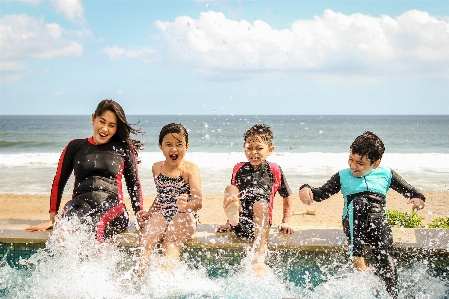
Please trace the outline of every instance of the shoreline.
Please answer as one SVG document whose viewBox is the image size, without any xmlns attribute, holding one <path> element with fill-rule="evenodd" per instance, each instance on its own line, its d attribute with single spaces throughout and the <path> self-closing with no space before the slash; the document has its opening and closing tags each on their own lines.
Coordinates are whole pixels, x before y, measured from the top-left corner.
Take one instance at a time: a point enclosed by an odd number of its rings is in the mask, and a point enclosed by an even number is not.
<svg viewBox="0 0 449 299">
<path fill-rule="evenodd" d="M 328 199 L 322 202 L 316 202 L 309 206 L 302 204 L 299 199 L 298 192 L 292 193 L 292 215 L 289 222 L 292 227 L 297 228 L 313 227 L 316 228 L 341 228 L 341 214 L 343 207 L 343 199 L 340 193 L 334 195 Z M 17 194 L 0 194 L 0 219 L 42 220 L 43 221 L 48 220 L 49 199 L 49 195 Z M 449 216 L 449 190 L 443 191 L 428 190 L 422 191 L 426 198 L 426 206 L 421 210 L 416 213 L 424 218 L 421 224 L 426 225 L 431 222 L 434 218 L 441 217 L 445 218 Z M 203 208 L 198 213 L 201 224 L 225 224 L 226 218 L 222 206 L 223 195 L 219 194 L 211 195 L 207 194 L 203 196 Z M 407 200 L 395 191 L 390 190 L 387 195 L 387 210 L 397 210 L 403 212 L 411 212 L 411 206 L 407 204 Z M 280 224 L 282 219 L 282 198 L 277 195 L 274 202 L 273 217 L 273 226 Z M 144 194 L 144 208 L 148 209 L 154 198 L 153 194 Z M 130 214 L 130 220 L 132 224 L 135 219 L 130 206 L 129 198 L 125 198 L 125 203 Z M 66 196 L 62 198 L 61 208 L 70 198 Z M 307 210 L 315 212 L 313 215 L 307 214 Z"/>
</svg>

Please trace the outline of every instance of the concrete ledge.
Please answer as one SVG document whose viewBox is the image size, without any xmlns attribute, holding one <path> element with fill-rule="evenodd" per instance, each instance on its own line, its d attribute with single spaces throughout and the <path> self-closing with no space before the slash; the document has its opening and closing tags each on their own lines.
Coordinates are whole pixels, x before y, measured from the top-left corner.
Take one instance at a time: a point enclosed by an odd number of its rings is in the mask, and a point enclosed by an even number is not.
<svg viewBox="0 0 449 299">
<path fill-rule="evenodd" d="M 270 249 L 288 249 L 321 250 L 340 249 L 348 244 L 342 229 L 338 228 L 296 227 L 294 234 L 289 235 L 278 232 L 275 228 L 270 229 L 269 245 Z M 414 249 L 418 249 L 435 252 L 449 253 L 449 229 L 409 229 L 393 228 L 394 247 L 400 250 Z M 251 244 L 234 237 L 231 233 L 215 233 L 217 225 L 213 224 L 200 224 L 192 239 L 185 244 L 189 247 L 212 248 L 242 248 Z M 0 220 L 0 243 L 46 243 L 51 230 L 43 232 L 32 232 L 24 231 L 26 227 L 39 223 L 42 221 L 22 220 Z M 138 239 L 138 233 L 131 228 L 130 231 L 117 236 L 115 239 L 118 243 L 128 247 L 132 247 L 136 246 Z"/>
</svg>

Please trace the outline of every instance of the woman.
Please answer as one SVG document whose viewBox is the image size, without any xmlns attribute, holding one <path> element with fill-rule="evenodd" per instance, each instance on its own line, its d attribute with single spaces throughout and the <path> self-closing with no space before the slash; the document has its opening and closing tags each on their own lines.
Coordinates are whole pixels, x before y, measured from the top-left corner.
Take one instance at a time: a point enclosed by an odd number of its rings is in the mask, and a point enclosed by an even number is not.
<svg viewBox="0 0 449 299">
<path fill-rule="evenodd" d="M 137 153 L 142 147 L 141 141 L 130 139 L 130 133 L 136 134 L 140 133 L 140 129 L 135 129 L 127 122 L 125 114 L 121 106 L 113 100 L 104 100 L 99 103 L 95 112 L 92 116 L 93 132 L 92 137 L 72 140 L 62 152 L 52 186 L 50 200 L 50 220 L 35 226 L 30 226 L 25 230 L 32 231 L 45 230 L 53 227 L 56 215 L 59 209 L 64 188 L 73 170 L 75 176 L 75 180 L 72 198 L 63 208 L 62 217 L 68 217 L 72 216 L 79 217 L 82 222 L 88 220 L 94 225 L 97 239 L 100 243 L 106 238 L 124 230 L 128 227 L 129 219 L 123 199 L 121 177 L 125 178 L 133 209 L 135 213 L 143 209 L 143 201 L 140 182 L 138 177 L 137 162 Z"/>
</svg>

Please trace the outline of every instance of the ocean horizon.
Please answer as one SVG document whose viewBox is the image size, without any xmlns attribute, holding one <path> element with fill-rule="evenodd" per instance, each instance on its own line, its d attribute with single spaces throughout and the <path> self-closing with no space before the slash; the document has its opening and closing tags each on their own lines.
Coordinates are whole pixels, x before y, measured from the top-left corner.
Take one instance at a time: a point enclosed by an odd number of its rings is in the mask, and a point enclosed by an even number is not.
<svg viewBox="0 0 449 299">
<path fill-rule="evenodd" d="M 221 194 L 225 186 L 229 183 L 233 165 L 246 159 L 243 152 L 243 132 L 255 123 L 264 123 L 270 126 L 275 135 L 274 142 L 275 150 L 268 160 L 279 164 L 287 178 L 289 185 L 293 192 L 297 192 L 300 185 L 308 183 L 314 186 L 322 185 L 338 170 L 347 167 L 347 159 L 350 145 L 355 138 L 367 130 L 375 132 L 384 141 L 386 152 L 382 160 L 382 164 L 395 170 L 409 183 L 423 190 L 436 190 L 447 191 L 449 184 L 449 115 L 304 115 L 128 115 L 128 121 L 141 128 L 145 135 L 132 136 L 145 142 L 144 149 L 139 152 L 139 172 L 144 194 L 154 194 L 155 190 L 151 172 L 152 163 L 165 159 L 157 146 L 159 132 L 163 125 L 172 122 L 182 123 L 188 129 L 190 147 L 185 159 L 197 164 L 200 169 L 204 194 Z M 69 141 L 76 138 L 86 138 L 92 135 L 91 116 L 69 115 L 26 115 L 4 116 L 0 117 L 0 193 L 29 194 L 49 194 L 60 153 Z M 71 194 L 72 180 L 66 186 L 65 196 Z"/>
</svg>

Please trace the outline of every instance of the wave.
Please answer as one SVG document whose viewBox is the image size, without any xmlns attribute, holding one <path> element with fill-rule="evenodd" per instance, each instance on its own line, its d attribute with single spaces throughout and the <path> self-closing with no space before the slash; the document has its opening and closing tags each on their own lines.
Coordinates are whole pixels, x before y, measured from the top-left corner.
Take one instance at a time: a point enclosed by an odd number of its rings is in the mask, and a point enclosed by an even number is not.
<svg viewBox="0 0 449 299">
<path fill-rule="evenodd" d="M 60 153 L 22 153 L 20 154 L 0 154 L 0 182 L 0 193 L 26 193 L 47 194 L 55 173 Z M 280 153 L 271 154 L 269 160 L 280 165 L 291 189 L 296 192 L 298 186 L 307 183 L 313 186 L 320 186 L 339 170 L 347 167 L 348 153 L 323 153 L 319 152 L 307 153 Z M 422 190 L 449 190 L 449 154 L 398 154 L 392 153 L 384 155 L 382 164 L 396 170 L 403 178 L 414 186 Z M 226 185 L 230 183 L 232 168 L 238 162 L 247 160 L 243 152 L 216 153 L 194 152 L 188 152 L 186 158 L 198 165 L 201 175 L 203 194 L 220 194 Z M 154 181 L 151 170 L 153 163 L 165 159 L 161 152 L 143 152 L 138 155 L 142 162 L 139 166 L 139 174 L 141 183 L 147 193 L 155 194 Z M 73 185 L 73 175 L 66 187 L 66 192 L 70 193 Z"/>
<path fill-rule="evenodd" d="M 321 152 L 299 153 L 280 152 L 272 154 L 268 160 L 277 163 L 284 170 L 306 171 L 315 170 L 338 170 L 347 167 L 347 163 L 348 153 L 325 153 Z M 449 172 L 449 154 L 433 153 L 407 154 L 386 153 L 382 160 L 382 164 L 393 169 L 408 170 L 412 170 L 417 171 L 421 170 L 437 172 Z M 238 162 L 247 160 L 243 152 L 216 153 L 196 152 L 190 152 L 186 155 L 186 159 L 197 164 L 200 169 L 230 169 Z M 0 166 L 34 166 L 38 165 L 55 167 L 59 160 L 60 153 L 21 153 L 17 154 L 0 154 Z M 151 167 L 152 164 L 165 159 L 161 152 L 141 152 L 139 155 L 142 167 Z"/>
<path fill-rule="evenodd" d="M 25 148 L 37 148 L 50 146 L 54 146 L 54 142 L 48 142 L 28 141 L 10 141 L 0 140 L 0 149 L 4 148 L 19 147 L 22 149 Z"/>
</svg>

